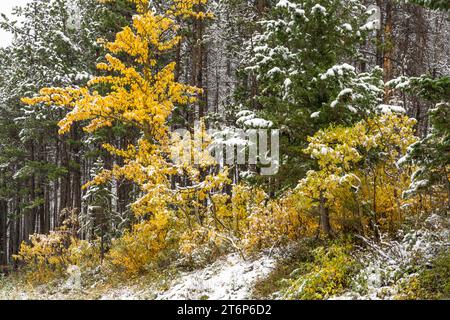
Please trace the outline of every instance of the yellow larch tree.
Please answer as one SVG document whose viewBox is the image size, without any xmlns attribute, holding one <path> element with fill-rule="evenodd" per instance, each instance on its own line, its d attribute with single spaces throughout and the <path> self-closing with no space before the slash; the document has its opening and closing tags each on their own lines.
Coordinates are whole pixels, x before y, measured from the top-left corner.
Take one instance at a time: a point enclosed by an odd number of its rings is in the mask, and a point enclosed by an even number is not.
<svg viewBox="0 0 450 320">
<path fill-rule="evenodd" d="M 215 164 L 213 159 L 202 153 L 202 162 L 195 167 L 189 163 L 175 163 L 169 156 L 179 141 L 171 138 L 168 125 L 168 121 L 176 105 L 188 105 L 194 103 L 201 92 L 201 89 L 175 81 L 175 62 L 163 63 L 169 59 L 173 50 L 182 40 L 176 18 L 181 17 L 200 19 L 206 18 L 209 14 L 199 11 L 200 5 L 205 5 L 208 0 L 175 0 L 166 13 L 157 14 L 150 10 L 148 0 L 129 0 L 136 5 L 137 14 L 133 18 L 132 25 L 117 33 L 114 42 L 102 42 L 109 53 L 105 57 L 105 61 L 97 65 L 98 70 L 104 74 L 90 80 L 86 87 L 78 88 L 43 88 L 37 97 L 21 99 L 25 103 L 31 105 L 43 104 L 63 107 L 70 110 L 59 123 L 59 134 L 66 134 L 76 122 L 86 123 L 84 130 L 90 134 L 104 127 L 112 127 L 116 122 L 136 127 L 142 133 L 138 142 L 122 150 L 108 143 L 102 146 L 110 153 L 120 157 L 125 161 L 123 166 L 116 165 L 110 170 L 103 170 L 84 187 L 105 183 L 113 178 L 133 181 L 141 189 L 141 196 L 131 205 L 140 222 L 114 244 L 110 254 L 111 259 L 131 272 L 137 272 L 157 258 L 159 253 L 173 242 L 173 228 L 183 228 L 183 223 L 189 225 L 192 214 L 198 216 L 198 207 L 210 192 L 221 189 L 223 184 L 228 181 L 226 169 L 212 175 L 200 174 L 201 169 Z M 173 175 L 185 175 L 186 179 L 191 182 L 191 187 L 180 189 L 172 186 L 170 180 Z M 98 87 L 107 88 L 106 94 L 99 93 Z M 188 221 L 180 219 L 180 210 Z M 193 153 L 203 151 L 192 148 Z M 124 55 L 130 57 L 121 60 Z"/>
</svg>

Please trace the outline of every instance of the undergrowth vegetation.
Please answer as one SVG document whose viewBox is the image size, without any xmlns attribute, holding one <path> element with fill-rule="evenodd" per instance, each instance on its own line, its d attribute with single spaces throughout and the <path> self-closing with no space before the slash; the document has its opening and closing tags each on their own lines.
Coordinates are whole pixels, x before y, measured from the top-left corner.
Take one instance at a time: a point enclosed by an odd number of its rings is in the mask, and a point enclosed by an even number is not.
<svg viewBox="0 0 450 320">
<path fill-rule="evenodd" d="M 425 266 L 416 274 L 402 284 L 399 294 L 396 298 L 403 299 L 409 299 L 413 300 L 422 299 L 443 299 L 447 300 L 450 299 L 450 250 L 447 249 L 443 252 L 442 252 Z"/>
<path fill-rule="evenodd" d="M 343 292 L 345 289 L 349 288 L 354 276 L 358 270 L 359 265 L 355 259 L 351 255 L 351 245 L 332 244 L 329 246 L 316 248 L 313 252 L 314 258 L 312 262 L 300 267 L 299 269 L 295 269 L 291 274 L 294 279 L 288 281 L 287 287 L 281 291 L 281 297 L 285 299 L 316 300 L 321 300 L 326 299 Z"/>
<path fill-rule="evenodd" d="M 313 237 L 326 238 L 349 234 L 356 234 L 377 239 L 383 233 L 395 234 L 406 218 L 431 209 L 426 199 L 413 198 L 403 199 L 399 196 L 409 185 L 409 169 L 399 168 L 395 163 L 415 139 L 412 133 L 413 121 L 404 116 L 388 115 L 360 122 L 351 128 L 333 127 L 320 132 L 310 139 L 310 144 L 306 152 L 318 159 L 320 170 L 308 172 L 307 177 L 301 180 L 296 188 L 288 191 L 284 196 L 272 198 L 260 187 L 242 184 L 233 186 L 231 195 L 215 192 L 207 192 L 211 204 L 202 210 L 200 219 L 182 213 L 186 205 L 192 205 L 192 195 L 180 200 L 149 218 L 136 213 L 140 221 L 121 237 L 113 240 L 103 262 L 105 271 L 131 275 L 140 274 L 169 265 L 183 258 L 188 269 L 197 266 L 223 254 L 235 250 L 246 256 L 275 246 L 280 247 L 299 240 Z M 16 258 L 23 263 L 33 281 L 41 282 L 63 275 L 69 266 L 75 265 L 84 270 L 88 270 L 100 265 L 99 240 L 89 242 L 77 239 L 76 232 L 70 232 L 71 226 L 79 223 L 69 220 L 61 229 L 48 235 L 36 235 L 31 237 L 31 243 L 23 244 Z M 291 281 L 283 294 L 284 298 L 323 299 L 337 294 L 349 285 L 349 279 L 354 275 L 357 265 L 351 254 L 351 244 L 342 243 L 314 249 L 312 262 L 295 271 L 303 276 Z M 329 229 L 324 229 L 323 222 L 324 210 L 329 218 Z"/>
</svg>

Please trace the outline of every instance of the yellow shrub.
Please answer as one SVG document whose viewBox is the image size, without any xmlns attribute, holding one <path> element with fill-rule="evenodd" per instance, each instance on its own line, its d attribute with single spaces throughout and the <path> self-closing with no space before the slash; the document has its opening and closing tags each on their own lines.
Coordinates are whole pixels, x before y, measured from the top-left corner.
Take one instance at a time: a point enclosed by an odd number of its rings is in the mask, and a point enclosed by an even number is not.
<svg viewBox="0 0 450 320">
<path fill-rule="evenodd" d="M 30 237 L 30 243 L 22 242 L 19 253 L 14 258 L 22 263 L 27 274 L 28 280 L 33 283 L 42 283 L 58 277 L 64 276 L 68 267 L 72 265 L 77 265 L 82 270 L 92 269 L 100 265 L 100 253 L 98 248 L 94 244 L 74 238 L 65 230 L 54 231 L 47 235 L 35 234 Z"/>
<path fill-rule="evenodd" d="M 250 252 L 286 243 L 312 234 L 317 226 L 315 220 L 310 216 L 301 212 L 299 206 L 299 202 L 294 193 L 288 193 L 283 197 L 276 199 L 270 199 L 263 189 L 242 184 L 234 185 L 231 194 L 216 194 L 211 196 L 211 205 L 202 213 L 202 220 L 192 218 L 182 234 L 180 248 L 182 254 L 196 256 L 203 250 L 209 254 L 219 253 L 231 249 L 244 250 Z"/>
<path fill-rule="evenodd" d="M 74 265 L 78 266 L 82 270 L 92 270 L 101 265 L 100 243 L 100 239 L 90 242 L 86 240 L 81 240 L 72 238 L 72 241 L 67 251 L 69 261 L 70 265 Z"/>
<path fill-rule="evenodd" d="M 246 221 L 246 229 L 243 237 L 244 247 L 249 251 L 258 250 L 264 248 L 285 244 L 289 241 L 297 240 L 302 237 L 310 236 L 314 231 L 316 227 L 316 222 L 306 213 L 299 210 L 297 199 L 290 193 L 278 199 L 270 199 L 266 196 L 265 202 L 254 203 L 250 209 L 250 213 Z"/>
<path fill-rule="evenodd" d="M 28 274 L 28 279 L 32 282 L 42 283 L 51 279 L 64 273 L 69 263 L 68 252 L 68 246 L 70 242 L 70 237 L 61 232 L 52 232 L 48 235 L 37 234 L 30 236 L 30 244 L 23 243 L 21 244 L 19 253 L 15 256 L 15 259 L 23 263 L 24 267 Z"/>
<path fill-rule="evenodd" d="M 113 241 L 111 250 L 108 254 L 108 259 L 116 266 L 131 274 L 138 273 L 144 271 L 149 267 L 151 263 L 156 263 L 161 259 L 165 249 L 169 248 L 170 244 L 170 240 L 168 236 L 171 225 L 170 217 L 170 213 L 166 212 L 156 213 L 154 217 L 134 225 L 131 231 L 127 231 L 122 237 Z"/>
</svg>

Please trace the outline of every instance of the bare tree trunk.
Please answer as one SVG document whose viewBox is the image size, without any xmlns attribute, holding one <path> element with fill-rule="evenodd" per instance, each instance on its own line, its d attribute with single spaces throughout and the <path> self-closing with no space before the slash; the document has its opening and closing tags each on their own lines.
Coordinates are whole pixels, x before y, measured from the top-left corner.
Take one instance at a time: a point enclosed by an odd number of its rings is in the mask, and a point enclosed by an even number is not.
<svg viewBox="0 0 450 320">
<path fill-rule="evenodd" d="M 326 236 L 330 238 L 332 235 L 332 231 L 330 221 L 329 213 L 329 209 L 326 204 L 326 200 L 322 193 L 321 192 L 320 200 L 320 204 L 319 208 L 320 212 L 321 224 L 322 230 Z"/>
<path fill-rule="evenodd" d="M 21 243 L 23 239 L 22 237 L 21 226 L 22 218 L 20 215 L 20 198 L 18 197 L 14 208 L 14 212 L 16 215 L 15 223 L 13 224 L 13 228 L 11 231 L 11 238 L 10 236 L 11 242 L 11 252 L 10 256 L 19 252 L 19 248 Z M 18 262 L 14 261 L 14 267 L 17 267 L 17 263 Z"/>
<path fill-rule="evenodd" d="M 5 272 L 6 272 L 5 268 L 8 263 L 7 244 L 7 220 L 8 206 L 7 201 L 3 200 L 0 199 L 0 273 Z"/>
<path fill-rule="evenodd" d="M 192 62 L 192 67 L 193 85 L 199 88 L 203 89 L 203 93 L 199 99 L 198 104 L 198 118 L 200 119 L 204 117 L 207 106 L 207 89 L 205 85 L 205 79 L 204 75 L 206 51 L 203 36 L 204 36 L 205 22 L 200 19 L 196 19 L 193 25 L 194 30 L 193 31 L 194 36 L 193 39 Z"/>
<path fill-rule="evenodd" d="M 82 183 L 81 178 L 82 180 L 81 169 L 81 162 L 80 151 L 81 153 L 79 130 L 80 132 L 79 125 L 74 125 L 73 131 L 73 142 L 74 140 L 73 146 L 71 152 L 73 155 L 73 161 L 74 165 L 71 166 L 72 176 L 72 209 L 77 209 L 79 213 L 81 210 L 81 195 Z"/>
<path fill-rule="evenodd" d="M 383 9 L 385 0 L 376 0 L 376 4 L 380 10 L 380 28 L 376 33 L 376 63 L 379 67 L 383 67 L 383 43 L 384 45 L 383 36 L 383 31 L 382 31 L 384 23 L 384 11 Z"/>
<path fill-rule="evenodd" d="M 384 50 L 383 61 L 384 81 L 387 82 L 393 78 L 393 56 L 394 52 L 393 33 L 393 8 L 391 0 L 386 0 L 386 19 L 383 30 L 384 34 L 384 41 L 383 46 Z M 388 104 L 391 97 L 391 91 L 387 87 L 385 90 L 384 102 Z"/>
<path fill-rule="evenodd" d="M 71 185 L 70 162 L 69 147 L 66 141 L 62 145 L 62 159 L 61 157 L 62 166 L 66 168 L 67 172 L 61 179 L 60 189 L 60 211 L 66 208 L 70 208 L 72 202 L 70 198 L 71 196 Z M 58 221 L 59 224 L 62 221 Z"/>
</svg>

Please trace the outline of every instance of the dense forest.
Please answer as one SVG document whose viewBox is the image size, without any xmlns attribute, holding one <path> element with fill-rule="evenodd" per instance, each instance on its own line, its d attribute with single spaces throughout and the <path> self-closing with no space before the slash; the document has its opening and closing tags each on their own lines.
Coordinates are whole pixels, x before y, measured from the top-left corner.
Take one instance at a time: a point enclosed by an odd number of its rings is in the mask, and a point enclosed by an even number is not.
<svg viewBox="0 0 450 320">
<path fill-rule="evenodd" d="M 0 49 L 0 298 L 149 298 L 229 298 L 326 299 L 334 298 L 429 299 L 450 298 L 450 4 L 444 0 L 30 0 L 28 5 L 15 8 L 12 16 L 0 16 L 0 27 L 14 35 L 13 43 Z M 230 282 L 242 280 L 248 287 L 224 294 Z M 191 285 L 207 277 L 209 285 L 201 288 Z M 230 279 L 225 266 L 236 272 Z M 24 283 L 31 285 L 26 293 Z"/>
</svg>

